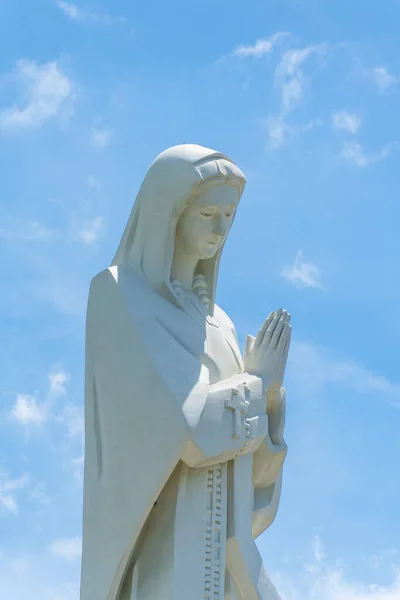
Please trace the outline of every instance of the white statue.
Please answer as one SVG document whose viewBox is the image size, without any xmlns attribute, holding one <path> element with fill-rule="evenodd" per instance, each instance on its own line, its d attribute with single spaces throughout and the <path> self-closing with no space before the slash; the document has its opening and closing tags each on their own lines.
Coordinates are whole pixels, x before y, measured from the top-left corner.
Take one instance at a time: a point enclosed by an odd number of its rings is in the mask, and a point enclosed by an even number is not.
<svg viewBox="0 0 400 600">
<path fill-rule="evenodd" d="M 166 150 L 153 162 L 143 182 L 112 266 L 93 278 L 88 302 L 86 344 L 86 391 L 85 412 L 86 432 L 81 600 L 275 600 L 280 599 L 264 569 L 254 540 L 272 523 L 278 507 L 286 446 L 283 438 L 285 394 L 282 386 L 290 340 L 289 314 L 281 309 L 269 315 L 255 339 L 248 335 L 243 359 L 232 321 L 214 302 L 220 256 L 245 184 L 245 176 L 231 160 L 218 152 L 196 145 L 181 145 Z"/>
</svg>

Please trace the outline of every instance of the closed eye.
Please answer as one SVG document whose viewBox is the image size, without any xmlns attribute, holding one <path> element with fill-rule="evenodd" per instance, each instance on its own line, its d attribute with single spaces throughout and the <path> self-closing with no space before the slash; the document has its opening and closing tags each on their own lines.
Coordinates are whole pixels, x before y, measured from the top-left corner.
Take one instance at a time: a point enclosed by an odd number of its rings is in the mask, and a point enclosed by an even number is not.
<svg viewBox="0 0 400 600">
<path fill-rule="evenodd" d="M 212 213 L 203 212 L 199 213 L 201 214 L 201 216 L 207 217 L 211 217 L 213 216 Z"/>
</svg>

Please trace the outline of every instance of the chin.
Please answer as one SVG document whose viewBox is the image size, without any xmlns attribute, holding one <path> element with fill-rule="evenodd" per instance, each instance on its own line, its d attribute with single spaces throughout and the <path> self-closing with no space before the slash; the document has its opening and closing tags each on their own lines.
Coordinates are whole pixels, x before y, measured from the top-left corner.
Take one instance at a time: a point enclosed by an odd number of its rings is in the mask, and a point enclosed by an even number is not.
<svg viewBox="0 0 400 600">
<path fill-rule="evenodd" d="M 203 248 L 201 253 L 202 255 L 202 259 L 209 259 L 214 257 L 217 252 L 219 248 L 219 246 L 208 246 L 207 248 Z"/>
</svg>

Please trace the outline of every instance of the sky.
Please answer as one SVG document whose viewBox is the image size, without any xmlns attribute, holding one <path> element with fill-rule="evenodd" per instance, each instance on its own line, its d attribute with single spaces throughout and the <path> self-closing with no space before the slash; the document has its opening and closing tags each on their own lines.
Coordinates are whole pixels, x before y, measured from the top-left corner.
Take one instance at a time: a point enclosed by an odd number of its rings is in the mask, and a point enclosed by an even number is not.
<svg viewBox="0 0 400 600">
<path fill-rule="evenodd" d="M 242 343 L 247 333 L 255 335 L 267 313 L 282 306 L 292 313 L 293 337 L 285 383 L 287 390 L 286 440 L 289 448 L 280 507 L 276 520 L 258 542 L 266 567 L 284 600 L 394 600 L 400 598 L 400 535 L 398 458 L 400 454 L 400 378 L 398 367 L 399 244 L 397 234 L 399 220 L 400 94 L 400 0 L 313 0 L 181 1 L 85 0 L 73 3 L 62 0 L 0 0 L 0 243 L 2 280 L 0 306 L 0 598 L 16 600 L 78 600 L 81 541 L 84 345 L 85 309 L 90 278 L 110 264 L 139 187 L 152 160 L 166 147 L 186 142 L 208 146 L 233 157 L 249 179 L 222 259 L 217 300 L 234 321 Z"/>
</svg>

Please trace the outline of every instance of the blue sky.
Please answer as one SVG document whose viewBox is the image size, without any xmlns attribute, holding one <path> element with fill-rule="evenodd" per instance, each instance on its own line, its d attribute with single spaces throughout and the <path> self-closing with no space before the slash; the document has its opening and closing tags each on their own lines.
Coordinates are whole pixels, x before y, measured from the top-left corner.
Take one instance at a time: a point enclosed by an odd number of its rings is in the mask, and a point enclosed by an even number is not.
<svg viewBox="0 0 400 600">
<path fill-rule="evenodd" d="M 0 295 L 0 393 L 0 597 L 22 600 L 78 600 L 80 558 L 83 428 L 84 315 L 89 279 L 111 262 L 137 190 L 152 159 L 166 147 L 183 142 L 199 143 L 229 154 L 247 174 L 248 184 L 224 254 L 217 299 L 234 321 L 241 339 L 256 331 L 270 310 L 284 305 L 293 314 L 293 340 L 287 376 L 288 406 L 286 437 L 289 446 L 280 511 L 275 522 L 259 543 L 266 565 L 285 600 L 394 600 L 400 597 L 400 536 L 398 458 L 400 451 L 400 377 L 398 371 L 399 305 L 399 186 L 400 127 L 399 0 L 382 0 L 379 4 L 357 0 L 269 0 L 184 2 L 87 0 L 74 4 L 59 0 L 2 0 L 0 26 L 0 154 L 1 174 L 0 241 L 3 289 Z"/>
</svg>

